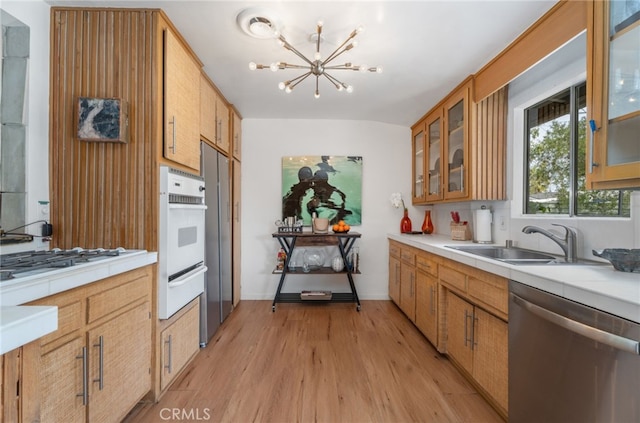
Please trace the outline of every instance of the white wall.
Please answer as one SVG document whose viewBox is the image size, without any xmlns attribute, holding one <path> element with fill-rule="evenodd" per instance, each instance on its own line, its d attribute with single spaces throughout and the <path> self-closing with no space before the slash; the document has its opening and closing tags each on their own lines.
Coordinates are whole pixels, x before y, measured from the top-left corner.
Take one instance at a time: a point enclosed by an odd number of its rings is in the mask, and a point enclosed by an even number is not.
<svg viewBox="0 0 640 423">
<path fill-rule="evenodd" d="M 38 201 L 49 201 L 49 168 L 48 164 L 49 128 L 49 21 L 50 6 L 39 0 L 22 0 L 18 1 L 4 0 L 0 3 L 1 8 L 30 27 L 30 58 L 29 62 L 27 132 L 27 176 L 26 180 L 27 190 L 27 214 L 26 219 L 27 223 L 43 219 L 38 210 Z M 37 238 L 33 243 L 2 246 L 2 253 L 48 248 L 48 243 L 43 243 Z M 35 225 L 27 228 L 29 233 L 40 234 L 40 225 Z"/>
<path fill-rule="evenodd" d="M 357 243 L 360 250 L 361 274 L 354 277 L 359 296 L 363 299 L 388 299 L 388 250 L 386 233 L 398 232 L 403 210 L 393 208 L 389 200 L 391 193 L 401 191 L 407 203 L 410 203 L 411 156 L 409 128 L 374 122 L 325 120 L 267 120 L 245 119 L 242 123 L 242 256 L 242 299 L 273 299 L 280 276 L 272 274 L 280 244 L 271 236 L 276 230 L 275 221 L 281 217 L 281 160 L 287 156 L 322 155 L 363 156 L 362 225 L 352 228 L 363 235 Z M 285 281 L 283 292 L 305 289 L 325 289 L 337 292 L 348 290 L 347 277 L 341 274 L 324 276 L 290 275 Z M 413 209 L 414 225 L 420 225 L 417 221 L 420 211 Z"/>
</svg>

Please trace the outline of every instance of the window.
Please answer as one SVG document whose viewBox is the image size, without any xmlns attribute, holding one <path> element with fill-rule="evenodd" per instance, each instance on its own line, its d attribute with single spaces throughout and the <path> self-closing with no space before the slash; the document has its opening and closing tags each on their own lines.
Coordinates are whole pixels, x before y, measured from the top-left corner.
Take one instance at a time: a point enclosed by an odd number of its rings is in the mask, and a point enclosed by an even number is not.
<svg viewBox="0 0 640 423">
<path fill-rule="evenodd" d="M 557 214 L 573 216 L 611 216 L 630 217 L 630 190 L 585 190 L 586 128 L 586 84 L 583 82 L 558 93 L 525 110 L 526 140 L 526 158 L 527 168 L 525 182 L 525 214 Z"/>
</svg>

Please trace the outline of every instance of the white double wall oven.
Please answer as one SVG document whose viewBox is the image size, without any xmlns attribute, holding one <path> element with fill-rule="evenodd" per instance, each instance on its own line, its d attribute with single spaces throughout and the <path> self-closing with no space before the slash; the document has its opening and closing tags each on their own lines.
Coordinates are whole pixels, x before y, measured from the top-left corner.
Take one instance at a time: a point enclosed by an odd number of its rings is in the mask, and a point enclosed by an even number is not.
<svg viewBox="0 0 640 423">
<path fill-rule="evenodd" d="M 158 311 L 160 319 L 168 319 L 179 310 L 201 294 L 204 290 L 205 273 L 208 268 L 204 265 L 205 245 L 205 211 L 207 207 L 204 202 L 205 188 L 204 178 L 161 165 L 160 172 L 159 242 L 158 259 Z"/>
</svg>

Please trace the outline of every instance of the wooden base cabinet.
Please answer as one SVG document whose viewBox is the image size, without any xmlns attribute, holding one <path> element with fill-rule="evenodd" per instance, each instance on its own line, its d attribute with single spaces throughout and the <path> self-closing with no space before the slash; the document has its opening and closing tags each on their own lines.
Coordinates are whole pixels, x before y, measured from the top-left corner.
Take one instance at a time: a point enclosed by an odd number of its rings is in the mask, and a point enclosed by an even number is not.
<svg viewBox="0 0 640 423">
<path fill-rule="evenodd" d="M 415 322 L 416 310 L 416 285 L 415 252 L 413 248 L 401 247 L 400 274 L 400 307 L 402 310 L 412 322 Z"/>
<path fill-rule="evenodd" d="M 161 386 L 161 390 L 164 391 L 192 358 L 199 350 L 199 319 L 200 315 L 199 298 L 196 298 L 182 313 L 175 322 L 162 331 L 161 336 L 161 364 L 162 370 L 160 380 Z"/>
<path fill-rule="evenodd" d="M 425 272 L 418 268 L 416 274 L 416 295 L 415 318 L 415 324 L 425 336 L 434 346 L 438 346 L 438 284 L 437 277 L 432 274 Z M 421 259 L 419 255 L 418 260 Z"/>
<path fill-rule="evenodd" d="M 393 241 L 389 241 L 389 296 L 394 303 L 399 306 L 400 302 L 400 249 L 399 244 Z"/>
<path fill-rule="evenodd" d="M 441 328 L 442 348 L 471 380 L 483 390 L 500 413 L 506 417 L 508 408 L 508 322 L 508 291 L 506 279 L 453 261 L 446 260 L 439 270 L 439 279 L 444 297 L 444 306 L 440 316 L 445 323 Z"/>
<path fill-rule="evenodd" d="M 24 408 L 40 410 L 39 422 L 119 422 L 151 389 L 151 295 L 152 271 L 148 266 L 36 301 L 32 305 L 55 305 L 59 307 L 59 322 L 57 331 L 38 340 L 40 354 L 28 365 L 38 369 L 38 387 L 24 387 L 37 394 L 22 398 Z"/>
</svg>

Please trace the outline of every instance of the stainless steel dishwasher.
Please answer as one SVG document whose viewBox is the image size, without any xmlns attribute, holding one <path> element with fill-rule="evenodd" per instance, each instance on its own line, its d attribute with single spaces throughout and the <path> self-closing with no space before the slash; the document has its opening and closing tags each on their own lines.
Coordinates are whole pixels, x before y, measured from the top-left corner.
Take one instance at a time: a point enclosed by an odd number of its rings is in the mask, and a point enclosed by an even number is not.
<svg viewBox="0 0 640 423">
<path fill-rule="evenodd" d="M 600 423 L 610 422 L 615 423 L 640 422 L 640 324 L 586 306 L 510 280 L 509 292 L 509 422 L 519 423 L 523 422 Z"/>
</svg>

